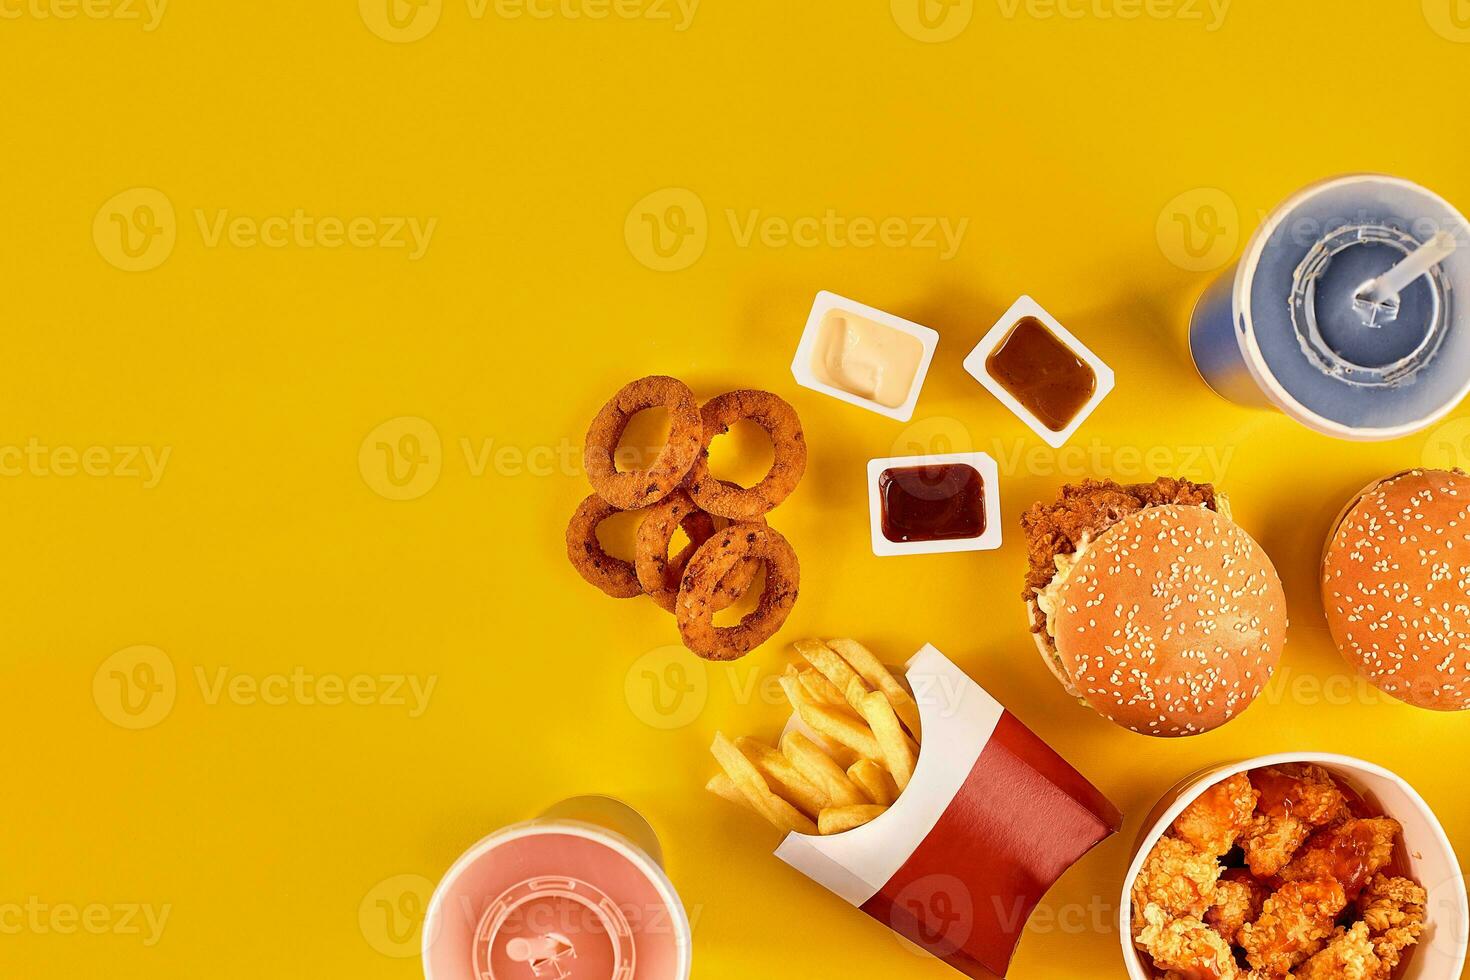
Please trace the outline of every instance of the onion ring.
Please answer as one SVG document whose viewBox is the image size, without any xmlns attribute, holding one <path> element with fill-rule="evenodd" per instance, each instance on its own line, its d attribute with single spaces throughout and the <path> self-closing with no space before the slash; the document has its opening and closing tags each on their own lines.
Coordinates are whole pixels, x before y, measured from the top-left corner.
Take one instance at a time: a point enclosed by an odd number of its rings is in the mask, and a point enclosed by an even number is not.
<svg viewBox="0 0 1470 980">
<path fill-rule="evenodd" d="M 788 497 L 805 473 L 807 449 L 801 424 L 795 410 L 777 395 L 765 391 L 742 389 L 717 396 L 701 408 L 703 431 L 702 448 L 689 473 L 687 487 L 692 498 L 705 512 L 735 520 L 748 521 L 766 514 Z M 760 482 L 748 489 L 713 478 L 708 467 L 709 446 L 715 437 L 728 431 L 730 424 L 746 418 L 766 431 L 773 445 L 774 457 L 769 471 Z"/>
<path fill-rule="evenodd" d="M 737 660 L 773 636 L 787 618 L 796 601 L 799 589 L 799 562 L 789 543 L 780 533 L 764 525 L 746 522 L 730 525 L 700 546 L 686 567 L 676 602 L 676 615 L 683 643 L 700 657 L 714 661 Z M 765 562 L 767 578 L 757 607 L 733 627 L 715 627 L 713 621 L 721 588 L 727 576 L 740 563 L 753 559 Z"/>
<path fill-rule="evenodd" d="M 635 567 L 640 586 L 660 608 L 672 613 L 682 576 L 689 560 L 701 545 L 717 532 L 713 517 L 697 507 L 682 487 L 652 507 L 638 528 Z M 726 608 L 742 597 L 759 572 L 760 561 L 751 559 L 734 568 L 716 590 L 717 608 Z M 677 555 L 669 556 L 668 551 L 675 530 L 681 526 L 690 540 Z"/>
<path fill-rule="evenodd" d="M 586 581 L 615 598 L 632 598 L 642 594 L 643 590 L 633 564 L 608 554 L 598 540 L 596 532 L 599 525 L 621 511 L 593 493 L 581 502 L 570 521 L 566 533 L 567 554 L 571 563 Z"/>
<path fill-rule="evenodd" d="M 693 393 L 682 381 L 664 376 L 650 376 L 631 382 L 618 391 L 601 409 L 587 432 L 584 453 L 584 469 L 593 487 L 604 500 L 621 510 L 632 510 L 651 505 L 669 495 L 684 479 L 698 455 L 703 432 L 703 425 Z M 614 464 L 617 447 L 631 418 L 642 410 L 663 406 L 669 411 L 671 428 L 668 440 L 651 467 L 620 473 Z"/>
</svg>

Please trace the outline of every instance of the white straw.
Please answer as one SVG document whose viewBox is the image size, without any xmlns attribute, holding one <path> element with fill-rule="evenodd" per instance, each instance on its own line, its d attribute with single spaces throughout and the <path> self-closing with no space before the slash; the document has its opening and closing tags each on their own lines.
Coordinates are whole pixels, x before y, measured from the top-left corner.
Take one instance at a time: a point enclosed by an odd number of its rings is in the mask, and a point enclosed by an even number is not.
<svg viewBox="0 0 1470 980">
<path fill-rule="evenodd" d="M 1371 304 L 1384 304 L 1396 299 L 1405 288 L 1438 265 L 1456 251 L 1458 244 L 1454 235 L 1448 232 L 1440 232 L 1383 275 L 1363 285 L 1358 291 L 1357 299 Z"/>
</svg>

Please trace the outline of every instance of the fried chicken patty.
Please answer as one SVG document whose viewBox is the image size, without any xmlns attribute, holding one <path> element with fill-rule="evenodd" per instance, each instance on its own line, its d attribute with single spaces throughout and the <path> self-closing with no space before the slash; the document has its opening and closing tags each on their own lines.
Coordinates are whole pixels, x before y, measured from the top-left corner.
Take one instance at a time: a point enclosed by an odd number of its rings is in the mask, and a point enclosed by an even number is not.
<svg viewBox="0 0 1470 980">
<path fill-rule="evenodd" d="M 1029 565 L 1022 596 L 1031 611 L 1033 633 L 1045 632 L 1045 616 L 1036 605 L 1036 594 L 1050 584 L 1058 571 L 1057 556 L 1075 554 L 1086 541 L 1092 540 L 1118 522 L 1146 508 L 1173 504 L 1201 506 L 1218 511 L 1214 486 L 1178 479 L 1160 478 L 1151 483 L 1126 485 L 1110 481 L 1089 480 L 1063 487 L 1058 500 L 1049 504 L 1041 502 L 1032 505 L 1021 517 L 1021 527 L 1027 542 Z"/>
</svg>

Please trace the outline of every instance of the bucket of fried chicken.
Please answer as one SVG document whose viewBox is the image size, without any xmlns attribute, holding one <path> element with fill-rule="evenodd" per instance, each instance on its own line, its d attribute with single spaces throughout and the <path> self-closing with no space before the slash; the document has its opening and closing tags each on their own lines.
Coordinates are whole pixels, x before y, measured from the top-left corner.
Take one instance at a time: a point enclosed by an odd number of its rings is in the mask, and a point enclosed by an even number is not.
<svg viewBox="0 0 1470 980">
<path fill-rule="evenodd" d="M 1377 765 L 1341 755 L 1295 752 L 1216 767 L 1188 780 L 1165 797 L 1149 817 L 1125 882 L 1121 911 L 1121 940 L 1130 980 L 1452 980 L 1461 976 L 1470 934 L 1470 911 L 1464 878 L 1449 840 L 1429 806 L 1406 781 Z"/>
</svg>

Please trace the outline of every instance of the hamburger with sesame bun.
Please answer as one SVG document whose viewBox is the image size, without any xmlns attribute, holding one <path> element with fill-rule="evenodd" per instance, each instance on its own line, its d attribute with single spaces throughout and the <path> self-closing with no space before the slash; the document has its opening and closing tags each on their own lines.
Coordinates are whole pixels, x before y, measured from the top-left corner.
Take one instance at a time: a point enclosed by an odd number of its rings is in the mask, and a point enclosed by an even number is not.
<svg viewBox="0 0 1470 980">
<path fill-rule="evenodd" d="M 1458 470 L 1413 470 L 1373 483 L 1347 506 L 1328 539 L 1322 567 L 1322 596 L 1329 629 L 1343 657 L 1372 684 L 1401 701 L 1427 709 L 1449 711 L 1470 709 L 1470 476 Z"/>
<path fill-rule="evenodd" d="M 1092 480 L 1064 487 L 1057 502 L 1035 504 L 1021 517 L 1030 562 L 1024 593 L 1035 641 L 1049 669 L 1069 693 L 1115 723 L 1140 734 L 1162 737 L 1192 736 L 1215 729 L 1242 713 L 1262 691 L 1280 660 L 1287 626 L 1286 602 L 1279 576 L 1262 548 L 1231 519 L 1227 499 L 1210 485 L 1163 478 L 1148 484 L 1128 485 Z"/>
</svg>

